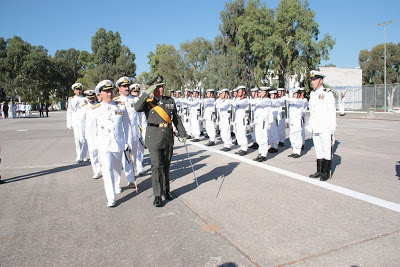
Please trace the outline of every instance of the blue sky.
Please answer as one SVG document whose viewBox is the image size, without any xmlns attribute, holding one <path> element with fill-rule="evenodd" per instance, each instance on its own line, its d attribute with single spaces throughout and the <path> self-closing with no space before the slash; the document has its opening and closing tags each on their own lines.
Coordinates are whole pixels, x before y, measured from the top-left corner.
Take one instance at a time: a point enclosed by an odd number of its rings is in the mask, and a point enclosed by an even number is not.
<svg viewBox="0 0 400 267">
<path fill-rule="evenodd" d="M 74 0 L 65 1 L 47 0 L 28 1 L 24 0 L 5 0 L 1 5 L 0 28 L 0 36 L 7 39 L 16 35 L 33 45 L 43 45 L 52 56 L 57 50 L 73 48 L 91 52 L 91 38 L 100 27 L 120 33 L 123 44 L 127 46 L 136 54 L 137 74 L 149 70 L 147 55 L 156 48 L 156 44 L 173 44 L 178 50 L 180 43 L 190 41 L 197 37 L 203 37 L 211 41 L 219 34 L 220 12 L 224 9 L 226 1 L 222 0 L 204 0 L 198 1 L 186 0 L 122 0 L 110 1 L 100 0 L 96 1 Z M 358 57 L 360 50 L 365 49 L 371 50 L 375 46 L 384 42 L 384 28 L 377 25 L 382 22 L 394 20 L 393 24 L 387 25 L 387 42 L 400 43 L 400 0 L 346 0 L 308 0 L 310 8 L 316 12 L 315 20 L 319 25 L 321 39 L 326 32 L 336 39 L 336 44 L 330 52 L 330 60 L 321 64 L 331 63 L 344 68 L 354 68 L 358 66 Z M 269 8 L 276 8 L 279 0 L 263 0 Z"/>
</svg>

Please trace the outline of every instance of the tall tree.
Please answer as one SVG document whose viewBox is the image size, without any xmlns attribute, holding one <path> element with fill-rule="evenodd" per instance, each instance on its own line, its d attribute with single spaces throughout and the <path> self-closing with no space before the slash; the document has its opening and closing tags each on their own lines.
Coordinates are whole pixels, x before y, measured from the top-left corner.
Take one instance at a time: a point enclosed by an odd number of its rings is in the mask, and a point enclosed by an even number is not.
<svg viewBox="0 0 400 267">
<path fill-rule="evenodd" d="M 154 77 L 157 75 L 162 75 L 166 82 L 166 88 L 168 92 L 171 89 L 181 89 L 185 86 L 186 82 L 184 74 L 184 65 L 182 59 L 177 51 L 173 45 L 167 45 L 165 44 L 161 45 L 157 44 L 155 53 L 150 52 L 148 56 L 150 68 L 150 77 Z"/>
<path fill-rule="evenodd" d="M 285 86 L 287 90 L 289 85 L 289 80 L 292 75 L 297 75 L 298 79 L 301 77 L 308 77 L 309 70 L 317 68 L 320 63 L 321 59 L 328 60 L 329 50 L 333 48 L 335 40 L 327 33 L 322 40 L 317 43 L 319 32 L 318 25 L 314 20 L 315 12 L 309 8 L 307 0 L 303 4 L 302 0 L 281 0 L 276 10 L 273 34 L 271 37 L 271 41 L 273 52 L 273 64 L 274 74 L 279 77 L 280 86 Z"/>
<path fill-rule="evenodd" d="M 196 88 L 203 79 L 204 78 L 208 60 L 211 54 L 212 46 L 211 42 L 203 38 L 198 37 L 191 41 L 180 44 L 180 52 L 185 68 L 185 84 L 191 87 Z"/>
</svg>

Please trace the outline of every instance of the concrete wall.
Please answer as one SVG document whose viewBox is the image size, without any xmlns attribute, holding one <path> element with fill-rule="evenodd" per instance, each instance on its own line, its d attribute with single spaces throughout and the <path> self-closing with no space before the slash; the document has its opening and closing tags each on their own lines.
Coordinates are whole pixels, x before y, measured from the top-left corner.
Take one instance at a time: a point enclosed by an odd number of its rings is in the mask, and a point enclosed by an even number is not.
<svg viewBox="0 0 400 267">
<path fill-rule="evenodd" d="M 326 78 L 324 78 L 324 83 L 328 84 L 330 87 L 343 86 L 362 86 L 362 69 L 351 69 L 347 68 L 329 67 L 320 67 L 320 71 L 326 75 Z"/>
</svg>

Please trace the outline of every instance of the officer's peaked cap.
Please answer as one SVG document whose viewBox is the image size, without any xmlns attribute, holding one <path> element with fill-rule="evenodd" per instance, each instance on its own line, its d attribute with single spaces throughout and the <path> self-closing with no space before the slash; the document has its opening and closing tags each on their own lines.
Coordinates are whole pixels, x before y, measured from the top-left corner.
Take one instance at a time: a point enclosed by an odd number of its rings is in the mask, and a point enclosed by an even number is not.
<svg viewBox="0 0 400 267">
<path fill-rule="evenodd" d="M 95 90 L 87 90 L 83 93 L 86 95 L 88 96 L 86 97 L 92 98 L 90 97 L 95 97 Z"/>
<path fill-rule="evenodd" d="M 313 69 L 310 73 L 311 79 L 312 80 L 319 78 L 323 78 L 322 79 L 326 77 L 322 72 L 314 70 Z"/>
<path fill-rule="evenodd" d="M 136 92 L 140 91 L 142 88 L 142 86 L 140 84 L 134 83 L 130 85 L 129 89 Z"/>
<path fill-rule="evenodd" d="M 83 85 L 80 83 L 75 83 L 71 86 L 72 90 L 79 89 L 83 90 L 81 89 L 83 89 Z"/>
<path fill-rule="evenodd" d="M 106 90 L 113 89 L 114 87 L 114 85 L 112 81 L 110 80 L 104 80 L 100 82 L 99 82 L 96 87 L 95 89 L 96 95 L 99 95 L 101 91 Z"/>
<path fill-rule="evenodd" d="M 119 78 L 116 83 L 117 88 L 118 87 L 126 85 L 130 85 L 131 83 L 131 79 L 128 77 L 124 76 L 124 77 Z"/>
<path fill-rule="evenodd" d="M 159 75 L 158 75 L 155 77 L 146 84 L 150 86 L 157 84 L 158 84 L 162 85 L 163 83 L 163 76 Z"/>
</svg>

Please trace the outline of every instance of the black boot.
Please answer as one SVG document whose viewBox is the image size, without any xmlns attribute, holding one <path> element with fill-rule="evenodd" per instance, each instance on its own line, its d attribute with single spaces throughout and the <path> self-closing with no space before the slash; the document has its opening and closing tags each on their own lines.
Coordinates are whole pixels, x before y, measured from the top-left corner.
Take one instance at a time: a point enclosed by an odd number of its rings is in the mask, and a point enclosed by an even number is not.
<svg viewBox="0 0 400 267">
<path fill-rule="evenodd" d="M 322 169 L 323 159 L 317 159 L 317 171 L 316 173 L 309 176 L 311 178 L 318 178 L 322 176 Z"/>
<path fill-rule="evenodd" d="M 153 202 L 153 205 L 156 207 L 160 207 L 161 205 L 162 200 L 160 196 L 156 196 Z"/>
<path fill-rule="evenodd" d="M 325 181 L 331 178 L 331 162 L 333 161 L 329 160 L 326 160 L 324 159 L 322 171 L 322 175 L 320 179 L 320 181 Z"/>
</svg>

